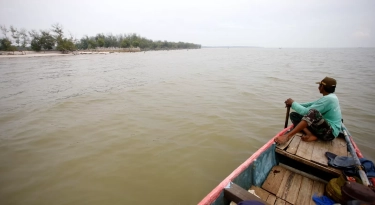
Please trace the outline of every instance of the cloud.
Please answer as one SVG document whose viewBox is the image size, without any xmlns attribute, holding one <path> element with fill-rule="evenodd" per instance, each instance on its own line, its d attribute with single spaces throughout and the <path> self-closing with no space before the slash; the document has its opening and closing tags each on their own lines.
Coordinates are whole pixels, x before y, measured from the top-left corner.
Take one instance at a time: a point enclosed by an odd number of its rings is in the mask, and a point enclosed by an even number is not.
<svg viewBox="0 0 375 205">
<path fill-rule="evenodd" d="M 243 29 L 246 27 L 242 25 L 237 23 L 231 22 L 222 22 L 224 23 L 219 23 L 218 26 L 219 28 L 224 29 Z"/>
<path fill-rule="evenodd" d="M 353 35 L 356 39 L 357 38 L 361 39 L 368 38 L 370 37 L 370 33 L 366 31 L 357 31 L 353 33 Z"/>
<path fill-rule="evenodd" d="M 220 0 L 192 0 L 180 2 L 167 0 L 130 0 L 126 1 L 110 0 L 103 1 L 97 0 L 67 0 L 63 1 L 53 0 L 38 0 L 20 1 L 0 0 L 0 25 L 13 26 L 29 30 L 34 29 L 49 29 L 53 23 L 59 23 L 63 25 L 66 32 L 71 31 L 79 38 L 86 34 L 91 36 L 100 33 L 108 34 L 137 33 L 147 38 L 157 40 L 180 41 L 198 43 L 204 45 L 255 45 L 265 47 L 356 47 L 360 46 L 375 47 L 375 11 L 375 0 L 348 1 L 336 0 L 327 1 L 305 0 L 285 0 L 281 1 L 269 0 L 238 0 L 234 1 Z"/>
</svg>

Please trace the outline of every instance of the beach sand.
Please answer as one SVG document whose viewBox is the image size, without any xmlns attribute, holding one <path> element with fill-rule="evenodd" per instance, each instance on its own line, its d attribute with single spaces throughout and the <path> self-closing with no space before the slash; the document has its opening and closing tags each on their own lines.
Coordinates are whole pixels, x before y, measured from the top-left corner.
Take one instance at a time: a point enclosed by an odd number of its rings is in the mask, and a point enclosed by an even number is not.
<svg viewBox="0 0 375 205">
<path fill-rule="evenodd" d="M 75 54 L 69 54 L 53 53 L 41 53 L 39 54 L 34 54 L 18 55 L 0 55 L 0 58 L 25 58 L 30 57 L 28 58 L 33 57 L 41 57 L 58 56 L 70 56 Z"/>
<path fill-rule="evenodd" d="M 19 58 L 36 57 L 40 57 L 59 56 L 67 56 L 74 55 L 73 53 L 65 54 L 63 54 L 59 51 L 44 51 L 40 52 L 30 51 L 22 51 L 24 52 L 16 51 L 13 53 L 14 52 L 4 51 L 0 51 L 0 58 Z"/>
</svg>

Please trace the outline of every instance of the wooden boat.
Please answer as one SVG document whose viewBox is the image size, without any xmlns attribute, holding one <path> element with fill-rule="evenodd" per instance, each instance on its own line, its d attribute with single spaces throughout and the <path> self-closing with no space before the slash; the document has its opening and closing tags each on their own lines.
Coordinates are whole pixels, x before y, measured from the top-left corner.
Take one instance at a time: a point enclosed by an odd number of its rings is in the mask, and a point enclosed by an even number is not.
<svg viewBox="0 0 375 205">
<path fill-rule="evenodd" d="M 317 141 L 311 142 L 305 142 L 300 139 L 301 133 L 297 133 L 285 145 L 275 145 L 274 139 L 291 129 L 293 125 L 287 127 L 287 122 L 285 128 L 277 134 L 236 169 L 205 197 L 197 204 L 202 205 L 214 204 L 215 205 L 234 204 L 246 199 L 259 200 L 267 204 L 298 205 L 311 205 L 315 204 L 312 199 L 313 194 L 323 195 L 328 181 L 341 175 L 341 170 L 328 166 L 328 160 L 324 154 L 328 151 L 334 153 L 339 156 L 349 156 L 353 155 L 348 151 L 348 146 L 353 147 L 359 159 L 363 157 L 360 151 L 350 135 L 350 132 L 346 137 L 340 136 L 330 142 Z M 350 143 L 346 143 L 349 138 Z"/>
</svg>

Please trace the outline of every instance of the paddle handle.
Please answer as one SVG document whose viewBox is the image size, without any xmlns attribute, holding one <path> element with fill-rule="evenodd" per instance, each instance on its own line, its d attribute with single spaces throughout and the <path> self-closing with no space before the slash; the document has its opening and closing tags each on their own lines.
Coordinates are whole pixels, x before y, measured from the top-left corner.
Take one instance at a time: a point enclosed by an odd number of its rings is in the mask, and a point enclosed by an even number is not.
<svg viewBox="0 0 375 205">
<path fill-rule="evenodd" d="M 286 116 L 285 120 L 285 124 L 284 128 L 287 128 L 289 119 L 290 107 L 291 106 L 287 106 Z"/>
<path fill-rule="evenodd" d="M 345 138 L 345 139 L 347 143 L 348 149 L 354 159 L 356 165 L 358 169 L 358 172 L 362 181 L 363 185 L 368 186 L 370 185 L 369 181 L 366 174 L 363 169 L 362 170 L 361 164 L 353 146 L 350 139 L 345 127 L 343 123 L 342 126 L 343 127 L 344 127 L 343 131 Z"/>
</svg>

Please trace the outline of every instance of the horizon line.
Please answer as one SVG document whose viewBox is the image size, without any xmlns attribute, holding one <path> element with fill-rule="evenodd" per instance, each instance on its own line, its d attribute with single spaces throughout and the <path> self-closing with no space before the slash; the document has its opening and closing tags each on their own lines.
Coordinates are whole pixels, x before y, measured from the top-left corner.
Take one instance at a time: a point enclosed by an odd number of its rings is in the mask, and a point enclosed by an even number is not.
<svg viewBox="0 0 375 205">
<path fill-rule="evenodd" d="M 254 46 L 209 46 L 201 45 L 201 48 L 276 48 L 280 49 L 297 48 L 327 48 L 375 48 L 375 46 L 363 47 L 360 46 L 356 47 L 270 47 Z"/>
</svg>

